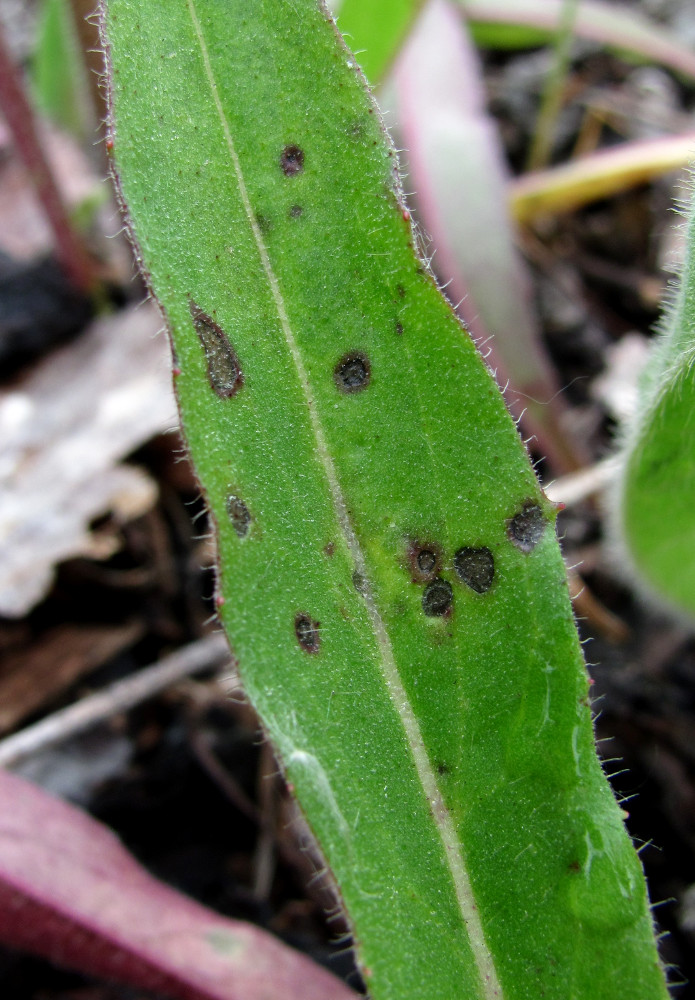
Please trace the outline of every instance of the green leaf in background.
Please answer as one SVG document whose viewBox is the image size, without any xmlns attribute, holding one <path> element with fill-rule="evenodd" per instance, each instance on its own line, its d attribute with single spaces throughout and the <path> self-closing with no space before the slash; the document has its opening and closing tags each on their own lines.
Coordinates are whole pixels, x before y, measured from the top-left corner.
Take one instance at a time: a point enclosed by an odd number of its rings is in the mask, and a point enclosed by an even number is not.
<svg viewBox="0 0 695 1000">
<path fill-rule="evenodd" d="M 95 126 L 84 61 L 68 0 L 44 0 L 39 27 L 37 46 L 32 65 L 33 88 L 38 108 L 54 122 L 82 142 L 90 144 L 94 141 Z"/>
<path fill-rule="evenodd" d="M 673 608 L 692 617 L 695 613 L 695 519 L 693 515 L 693 498 L 695 494 L 695 213 L 691 205 L 688 215 L 686 256 L 677 295 L 663 322 L 663 329 L 643 376 L 633 425 L 627 428 L 622 464 L 612 524 L 635 578 L 650 593 Z"/>
<path fill-rule="evenodd" d="M 656 953 L 642 870 L 594 751 L 588 688 L 553 526 L 554 518 L 491 376 L 413 249 L 413 231 L 399 191 L 394 155 L 352 56 L 315 0 L 148 0 L 108 0 L 105 17 L 113 95 L 113 135 L 116 166 L 146 273 L 172 330 L 183 428 L 217 529 L 221 613 L 242 677 L 337 881 L 355 931 L 358 956 L 373 1000 L 538 1000 L 649 1000 L 668 996 Z"/>
<path fill-rule="evenodd" d="M 424 3 L 424 0 L 333 0 L 331 7 L 337 17 L 338 25 L 356 54 L 359 64 L 370 82 L 375 85 L 379 83 L 391 65 Z"/>
</svg>

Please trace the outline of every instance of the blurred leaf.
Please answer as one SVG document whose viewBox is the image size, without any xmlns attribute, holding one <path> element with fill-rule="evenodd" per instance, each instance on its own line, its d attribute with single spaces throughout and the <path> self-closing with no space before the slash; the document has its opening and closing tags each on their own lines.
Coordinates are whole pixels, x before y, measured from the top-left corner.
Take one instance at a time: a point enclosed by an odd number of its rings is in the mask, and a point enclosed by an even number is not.
<svg viewBox="0 0 695 1000">
<path fill-rule="evenodd" d="M 34 94 L 39 109 L 55 123 L 83 143 L 91 143 L 94 138 L 94 118 L 85 65 L 68 0 L 44 0 L 39 27 L 37 45 L 32 65 L 32 73 Z"/>
<path fill-rule="evenodd" d="M 338 8 L 338 24 L 369 81 L 375 86 L 379 83 L 390 66 L 425 0 L 342 0 Z"/>
<path fill-rule="evenodd" d="M 695 207 L 694 203 L 689 210 L 686 257 L 675 301 L 663 320 L 663 330 L 643 374 L 638 403 L 633 421 L 627 425 L 622 467 L 615 504 L 613 527 L 637 581 L 650 593 L 677 611 L 695 617 L 695 517 L 692 510 L 695 493 Z"/>
<path fill-rule="evenodd" d="M 43 956 L 60 965 L 181 1000 L 356 1000 L 355 994 L 338 979 L 258 927 L 219 916 L 148 875 L 108 829 L 75 808 L 49 796 L 40 789 L 0 769 L 0 943 Z"/>
</svg>

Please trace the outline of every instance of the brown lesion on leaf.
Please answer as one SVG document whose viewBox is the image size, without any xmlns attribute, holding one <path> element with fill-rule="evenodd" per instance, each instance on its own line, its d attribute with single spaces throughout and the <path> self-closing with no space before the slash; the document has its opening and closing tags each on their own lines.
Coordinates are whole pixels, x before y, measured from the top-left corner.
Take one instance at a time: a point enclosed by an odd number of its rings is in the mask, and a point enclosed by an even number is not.
<svg viewBox="0 0 695 1000">
<path fill-rule="evenodd" d="M 488 547 L 462 547 L 454 555 L 453 563 L 456 574 L 460 581 L 478 594 L 482 594 L 488 591 L 493 584 L 495 573 L 495 567 L 494 556 Z"/>
<path fill-rule="evenodd" d="M 526 499 L 523 503 L 519 511 L 506 521 L 507 536 L 514 546 L 527 555 L 534 549 L 541 539 L 546 528 L 546 521 L 541 506 L 532 500 Z"/>
<path fill-rule="evenodd" d="M 453 608 L 453 589 L 448 581 L 438 578 L 428 584 L 423 594 L 422 601 L 422 608 L 425 615 L 429 617 L 447 617 L 451 615 Z"/>
<path fill-rule="evenodd" d="M 361 351 L 351 351 L 341 357 L 334 368 L 334 382 L 341 393 L 350 394 L 359 392 L 367 388 L 371 380 L 371 366 L 367 355 Z"/>
<path fill-rule="evenodd" d="M 300 612 L 295 616 L 294 629 L 297 640 L 301 648 L 308 653 L 318 653 L 320 648 L 320 622 L 314 620 L 306 613 Z"/>
<path fill-rule="evenodd" d="M 238 537 L 242 538 L 246 537 L 249 531 L 252 518 L 249 510 L 247 506 L 241 498 L 234 494 L 230 494 L 227 498 L 226 503 L 226 509 L 233 527 Z"/>
<path fill-rule="evenodd" d="M 189 297 L 189 306 L 195 331 L 204 350 L 208 372 L 208 380 L 214 392 L 221 398 L 233 397 L 245 383 L 239 360 L 229 340 L 219 324 Z"/>
<path fill-rule="evenodd" d="M 427 541 L 415 540 L 409 544 L 407 552 L 407 559 L 412 581 L 416 583 L 422 583 L 434 580 L 441 568 L 441 555 L 439 547 L 434 543 Z"/>
<path fill-rule="evenodd" d="M 293 177 L 302 172 L 304 168 L 305 156 L 304 151 L 297 144 L 288 144 L 283 150 L 280 159 L 280 167 L 285 176 L 289 177 Z"/>
</svg>

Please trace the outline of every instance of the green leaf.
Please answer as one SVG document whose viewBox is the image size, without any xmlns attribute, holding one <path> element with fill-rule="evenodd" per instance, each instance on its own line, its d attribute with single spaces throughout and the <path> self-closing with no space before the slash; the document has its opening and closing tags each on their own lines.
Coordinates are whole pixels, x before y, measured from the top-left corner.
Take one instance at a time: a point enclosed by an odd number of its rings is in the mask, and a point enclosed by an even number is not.
<svg viewBox="0 0 695 1000">
<path fill-rule="evenodd" d="M 361 67 L 370 82 L 375 85 L 379 83 L 392 63 L 425 1 L 422 0 L 348 0 L 333 4 L 336 9 L 338 25 L 356 54 Z"/>
<path fill-rule="evenodd" d="M 627 427 L 613 521 L 614 532 L 633 572 L 648 592 L 677 611 L 695 616 L 695 520 L 693 516 L 693 497 L 695 493 L 695 211 L 691 204 L 687 227 L 687 251 L 678 291 L 644 373 L 634 423 Z"/>
<path fill-rule="evenodd" d="M 36 52 L 33 59 L 32 72 L 35 97 L 39 108 L 58 125 L 81 141 L 94 142 L 94 116 L 91 106 L 85 67 L 72 15 L 67 0 L 45 0 L 41 14 Z"/>
<path fill-rule="evenodd" d="M 543 343 L 526 264 L 517 249 L 508 203 L 508 171 L 497 125 L 487 113 L 480 61 L 463 22 L 453 5 L 441 1 L 430 3 L 417 23 L 401 53 L 391 81 L 398 142 L 404 149 L 409 182 L 414 192 L 418 219 L 433 241 L 437 274 L 477 343 L 485 344 L 488 362 L 501 386 L 507 384 L 506 402 L 514 414 L 524 414 L 522 426 L 558 474 L 581 466 L 581 452 L 563 428 L 568 426 L 566 407 Z"/>
<path fill-rule="evenodd" d="M 413 232 L 402 202 L 393 153 L 352 58 L 316 0 L 184 0 L 110 0 L 105 9 L 112 77 L 114 151 L 122 189 L 147 273 L 173 335 L 183 427 L 218 531 L 221 614 L 249 696 L 259 712 L 333 873 L 355 929 L 358 953 L 373 1000 L 462 1000 L 498 997 L 650 1000 L 667 996 L 656 954 L 641 868 L 594 752 L 588 689 L 553 526 L 554 511 L 541 492 L 510 417 L 489 373 L 413 248 Z"/>
</svg>

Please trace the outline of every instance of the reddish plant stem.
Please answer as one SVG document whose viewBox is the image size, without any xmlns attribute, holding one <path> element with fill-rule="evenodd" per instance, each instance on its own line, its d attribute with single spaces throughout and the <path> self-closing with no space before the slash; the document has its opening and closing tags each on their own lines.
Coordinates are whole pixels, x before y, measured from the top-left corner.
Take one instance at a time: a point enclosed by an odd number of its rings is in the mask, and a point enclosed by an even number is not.
<svg viewBox="0 0 695 1000">
<path fill-rule="evenodd" d="M 37 132 L 34 112 L 26 96 L 20 74 L 11 57 L 0 27 L 0 105 L 3 115 L 12 135 L 17 153 L 27 169 L 30 179 L 53 233 L 57 258 L 69 279 L 76 288 L 88 293 L 94 290 L 97 282 L 95 265 L 89 256 L 79 235 L 73 226 L 45 155 Z"/>
</svg>

